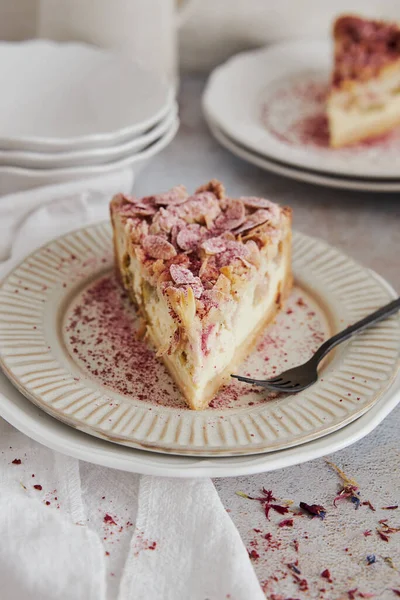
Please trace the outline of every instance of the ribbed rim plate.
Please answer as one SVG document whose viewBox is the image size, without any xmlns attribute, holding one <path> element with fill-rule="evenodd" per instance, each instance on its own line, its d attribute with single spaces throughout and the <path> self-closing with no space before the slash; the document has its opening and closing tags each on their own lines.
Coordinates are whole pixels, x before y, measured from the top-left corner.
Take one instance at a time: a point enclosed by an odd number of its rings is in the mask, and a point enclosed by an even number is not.
<svg viewBox="0 0 400 600">
<path fill-rule="evenodd" d="M 339 347 L 322 369 L 319 382 L 307 390 L 296 395 L 267 399 L 254 394 L 254 404 L 248 386 L 241 386 L 242 396 L 227 407 L 222 406 L 197 413 L 174 403 L 165 406 L 152 402 L 149 388 L 149 400 L 124 394 L 109 387 L 87 372 L 71 350 L 66 331 L 66 319 L 87 287 L 111 271 L 113 263 L 112 237 L 110 225 L 102 223 L 67 234 L 34 252 L 7 276 L 0 287 L 0 363 L 6 375 L 24 395 L 52 416 L 86 433 L 127 446 L 167 453 L 209 456 L 226 456 L 274 451 L 307 442 L 337 430 L 359 417 L 374 405 L 391 383 L 398 369 L 400 349 L 400 317 L 394 316 Z M 391 300 L 390 293 L 369 271 L 322 241 L 295 232 L 293 262 L 296 284 L 318 314 L 326 336 L 361 318 Z M 301 322 L 290 335 L 304 335 Z M 304 356 L 289 356 L 289 362 L 304 360 Z M 247 368 L 256 369 L 255 359 L 251 358 Z"/>
</svg>

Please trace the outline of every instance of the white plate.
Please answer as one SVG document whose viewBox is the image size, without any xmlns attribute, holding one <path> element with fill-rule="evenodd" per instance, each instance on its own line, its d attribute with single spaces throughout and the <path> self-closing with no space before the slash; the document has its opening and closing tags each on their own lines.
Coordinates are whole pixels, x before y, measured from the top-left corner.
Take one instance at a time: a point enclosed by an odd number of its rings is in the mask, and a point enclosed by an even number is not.
<svg viewBox="0 0 400 600">
<path fill-rule="evenodd" d="M 342 178 L 299 169 L 274 161 L 252 151 L 238 144 L 223 132 L 211 119 L 206 117 L 207 123 L 213 135 L 220 144 L 237 156 L 261 168 L 278 174 L 285 177 L 309 183 L 334 188 L 356 190 L 370 192 L 396 192 L 400 191 L 400 181 L 388 180 L 374 180 Z"/>
<path fill-rule="evenodd" d="M 79 43 L 58 43 L 42 40 L 34 40 L 21 43 L 0 43 L 0 77 L 2 84 L 0 103 L 0 147 L 4 149 L 15 149 L 45 151 L 100 147 L 106 144 L 120 143 L 142 133 L 162 119 L 171 107 L 174 93 L 168 84 L 123 56 Z"/>
<path fill-rule="evenodd" d="M 178 108 L 176 102 L 172 108 L 163 119 L 152 128 L 145 133 L 118 145 L 109 146 L 65 152 L 42 152 L 16 151 L 12 150 L 0 151 L 0 166 L 19 167 L 33 169 L 61 169 L 75 167 L 102 165 L 114 161 L 121 160 L 141 151 L 167 133 L 172 126 L 178 114 Z"/>
<path fill-rule="evenodd" d="M 325 105 L 323 96 L 326 91 L 332 63 L 330 42 L 323 40 L 299 40 L 282 43 L 260 50 L 237 55 L 215 70 L 210 77 L 203 98 L 203 106 L 208 116 L 232 139 L 269 159 L 281 161 L 286 164 L 327 173 L 352 177 L 399 179 L 400 167 L 400 129 L 376 141 L 341 149 L 332 149 L 327 145 L 328 137 L 323 134 Z"/>
<path fill-rule="evenodd" d="M 6 374 L 23 393 L 48 413 L 85 432 L 128 446 L 178 454 L 227 456 L 272 451 L 300 444 L 333 432 L 359 417 L 376 403 L 393 380 L 399 365 L 400 341 L 400 317 L 394 316 L 341 346 L 324 366 L 318 383 L 300 394 L 267 400 L 264 390 L 233 382 L 214 399 L 212 408 L 199 412 L 187 409 L 164 368 L 144 342 L 136 339 L 135 330 L 138 324 L 129 303 L 120 299 L 120 288 L 109 278 L 113 260 L 110 224 L 99 224 L 63 236 L 31 254 L 4 280 L 0 292 L 0 362 Z M 390 294 L 367 270 L 321 241 L 296 233 L 293 246 L 293 265 L 297 288 L 274 327 L 268 328 L 257 349 L 241 367 L 240 372 L 261 377 L 305 360 L 333 330 L 337 331 L 388 302 Z"/>
<path fill-rule="evenodd" d="M 176 117 L 166 134 L 141 152 L 133 154 L 121 160 L 111 162 L 103 165 L 58 169 L 29 169 L 18 167 L 0 167 L 0 195 L 22 191 L 38 187 L 66 182 L 93 178 L 98 176 L 130 169 L 137 175 L 150 159 L 165 148 L 174 139 L 179 127 L 179 119 Z"/>
<path fill-rule="evenodd" d="M 302 463 L 340 450 L 355 443 L 375 429 L 400 401 L 400 376 L 384 396 L 368 412 L 352 423 L 341 429 L 317 440 L 292 448 L 266 454 L 224 458 L 209 458 L 205 459 L 154 453 L 134 449 L 104 441 L 76 430 L 49 416 L 23 396 L 0 371 L 0 416 L 20 431 L 45 446 L 78 459 L 110 468 L 149 475 L 172 477 L 225 477 L 247 475 L 270 471 Z M 380 282 L 387 287 L 392 297 L 396 297 L 394 290 L 379 277 Z"/>
</svg>

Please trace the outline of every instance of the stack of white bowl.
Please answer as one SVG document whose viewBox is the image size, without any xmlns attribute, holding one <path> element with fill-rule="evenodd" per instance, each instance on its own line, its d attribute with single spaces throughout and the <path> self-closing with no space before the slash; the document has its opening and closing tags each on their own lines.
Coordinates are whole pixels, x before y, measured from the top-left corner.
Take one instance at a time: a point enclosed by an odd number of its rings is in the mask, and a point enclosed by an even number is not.
<svg viewBox="0 0 400 600">
<path fill-rule="evenodd" d="M 135 176 L 148 160 L 168 145 L 175 135 L 179 125 L 173 87 L 126 58 L 84 44 L 70 43 L 62 44 L 39 40 L 20 43 L 0 43 L 0 76 L 2 83 L 0 98 L 0 195 L 40 186 L 91 178 L 130 169 Z"/>
</svg>

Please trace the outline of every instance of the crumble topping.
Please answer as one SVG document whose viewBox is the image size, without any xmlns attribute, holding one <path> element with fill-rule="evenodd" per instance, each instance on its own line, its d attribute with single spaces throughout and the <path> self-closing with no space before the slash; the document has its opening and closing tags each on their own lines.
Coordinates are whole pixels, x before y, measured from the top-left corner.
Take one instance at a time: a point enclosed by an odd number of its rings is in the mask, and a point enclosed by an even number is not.
<svg viewBox="0 0 400 600">
<path fill-rule="evenodd" d="M 139 199 L 122 195 L 115 196 L 111 203 L 111 217 L 120 219 L 128 235 L 125 264 L 129 270 L 130 256 L 134 256 L 141 266 L 142 275 L 149 285 L 165 297 L 172 317 L 184 327 L 190 324 L 195 317 L 211 319 L 203 343 L 204 349 L 214 320 L 221 319 L 220 310 L 236 300 L 241 288 L 255 273 L 261 263 L 261 251 L 273 260 L 279 260 L 279 244 L 282 234 L 282 220 L 291 214 L 290 208 L 282 208 L 267 199 L 252 197 L 231 198 L 226 196 L 223 186 L 217 180 L 213 180 L 190 195 L 184 186 L 179 185 L 164 193 Z M 224 318 L 229 319 L 229 311 L 224 310 Z"/>
<path fill-rule="evenodd" d="M 339 87 L 346 80 L 354 80 L 365 81 L 377 75 L 382 68 L 400 58 L 400 29 L 397 24 L 374 20 L 368 20 L 351 15 L 338 18 L 334 24 L 335 52 L 335 68 L 332 80 L 334 86 Z"/>
<path fill-rule="evenodd" d="M 201 285 L 210 290 L 216 283 L 223 267 L 231 265 L 234 272 L 243 273 L 243 265 L 248 269 L 257 265 L 258 250 L 269 244 L 276 244 L 280 234 L 280 222 L 283 209 L 269 200 L 253 197 L 226 198 L 222 185 L 214 180 L 201 188 L 193 195 L 189 195 L 183 186 L 177 186 L 165 193 L 140 199 L 119 195 L 112 200 L 111 212 L 122 217 L 130 233 L 130 241 L 133 245 L 136 255 L 146 268 L 148 274 L 155 284 L 154 275 L 163 282 L 170 280 L 171 285 L 195 284 L 198 298 Z"/>
</svg>

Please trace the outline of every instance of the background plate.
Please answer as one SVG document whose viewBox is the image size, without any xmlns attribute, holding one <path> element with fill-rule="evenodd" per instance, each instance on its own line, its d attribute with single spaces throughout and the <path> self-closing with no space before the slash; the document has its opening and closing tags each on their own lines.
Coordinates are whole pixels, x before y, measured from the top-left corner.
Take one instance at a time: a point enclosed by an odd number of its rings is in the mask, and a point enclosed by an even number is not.
<svg viewBox="0 0 400 600">
<path fill-rule="evenodd" d="M 99 298 L 99 287 L 94 294 L 84 290 L 108 273 L 113 261 L 110 225 L 100 224 L 68 234 L 48 244 L 31 255 L 4 280 L 0 292 L 0 359 L 5 373 L 23 393 L 51 415 L 83 431 L 118 443 L 151 450 L 184 454 L 221 456 L 272 451 L 300 444 L 325 435 L 349 423 L 371 408 L 390 384 L 398 368 L 400 343 L 400 319 L 395 316 L 341 346 L 324 369 L 321 380 L 310 389 L 296 395 L 266 401 L 262 390 L 254 390 L 237 382 L 216 400 L 213 408 L 200 412 L 186 410 L 161 365 L 154 363 L 154 388 L 141 379 L 140 360 L 147 350 L 136 345 L 131 353 L 136 369 L 124 370 L 125 382 L 132 376 L 137 390 L 144 386 L 143 400 L 129 389 L 127 396 L 120 384 L 96 373 L 76 344 L 89 342 L 88 332 L 95 331 L 96 318 L 85 308 L 87 298 Z M 279 324 L 268 330 L 261 346 L 242 367 L 242 371 L 262 375 L 303 359 L 313 349 L 300 344 L 315 331 L 314 347 L 319 344 L 328 324 L 335 332 L 389 301 L 390 293 L 367 270 L 324 243 L 300 234 L 294 234 L 294 273 L 301 291 L 292 300 L 293 313 L 281 313 Z M 96 346 L 118 377 L 106 335 L 96 338 Z M 123 317 L 123 327 L 131 327 L 127 320 L 134 313 L 120 305 L 118 318 Z M 78 329 L 72 327 L 71 317 L 78 307 L 84 312 L 77 313 Z M 116 309 L 113 302 L 105 305 L 108 311 Z"/>
<path fill-rule="evenodd" d="M 221 129 L 235 141 L 245 145 L 249 149 L 286 164 L 327 173 L 352 177 L 383 178 L 399 179 L 400 165 L 400 129 L 371 143 L 365 143 L 342 149 L 331 149 L 328 144 L 327 127 L 325 120 L 325 95 L 332 66 L 331 43 L 327 40 L 298 40 L 278 44 L 265 49 L 239 54 L 217 68 L 209 78 L 203 98 L 203 106 L 206 113 Z"/>
<path fill-rule="evenodd" d="M 400 181 L 388 180 L 382 180 L 352 179 L 345 177 L 337 177 L 315 172 L 304 170 L 271 160 L 244 147 L 238 144 L 224 133 L 218 126 L 213 123 L 212 119 L 206 117 L 208 125 L 215 139 L 224 147 L 235 155 L 252 164 L 264 169 L 285 177 L 308 183 L 339 189 L 346 189 L 363 191 L 368 192 L 396 192 L 400 191 Z"/>
</svg>

